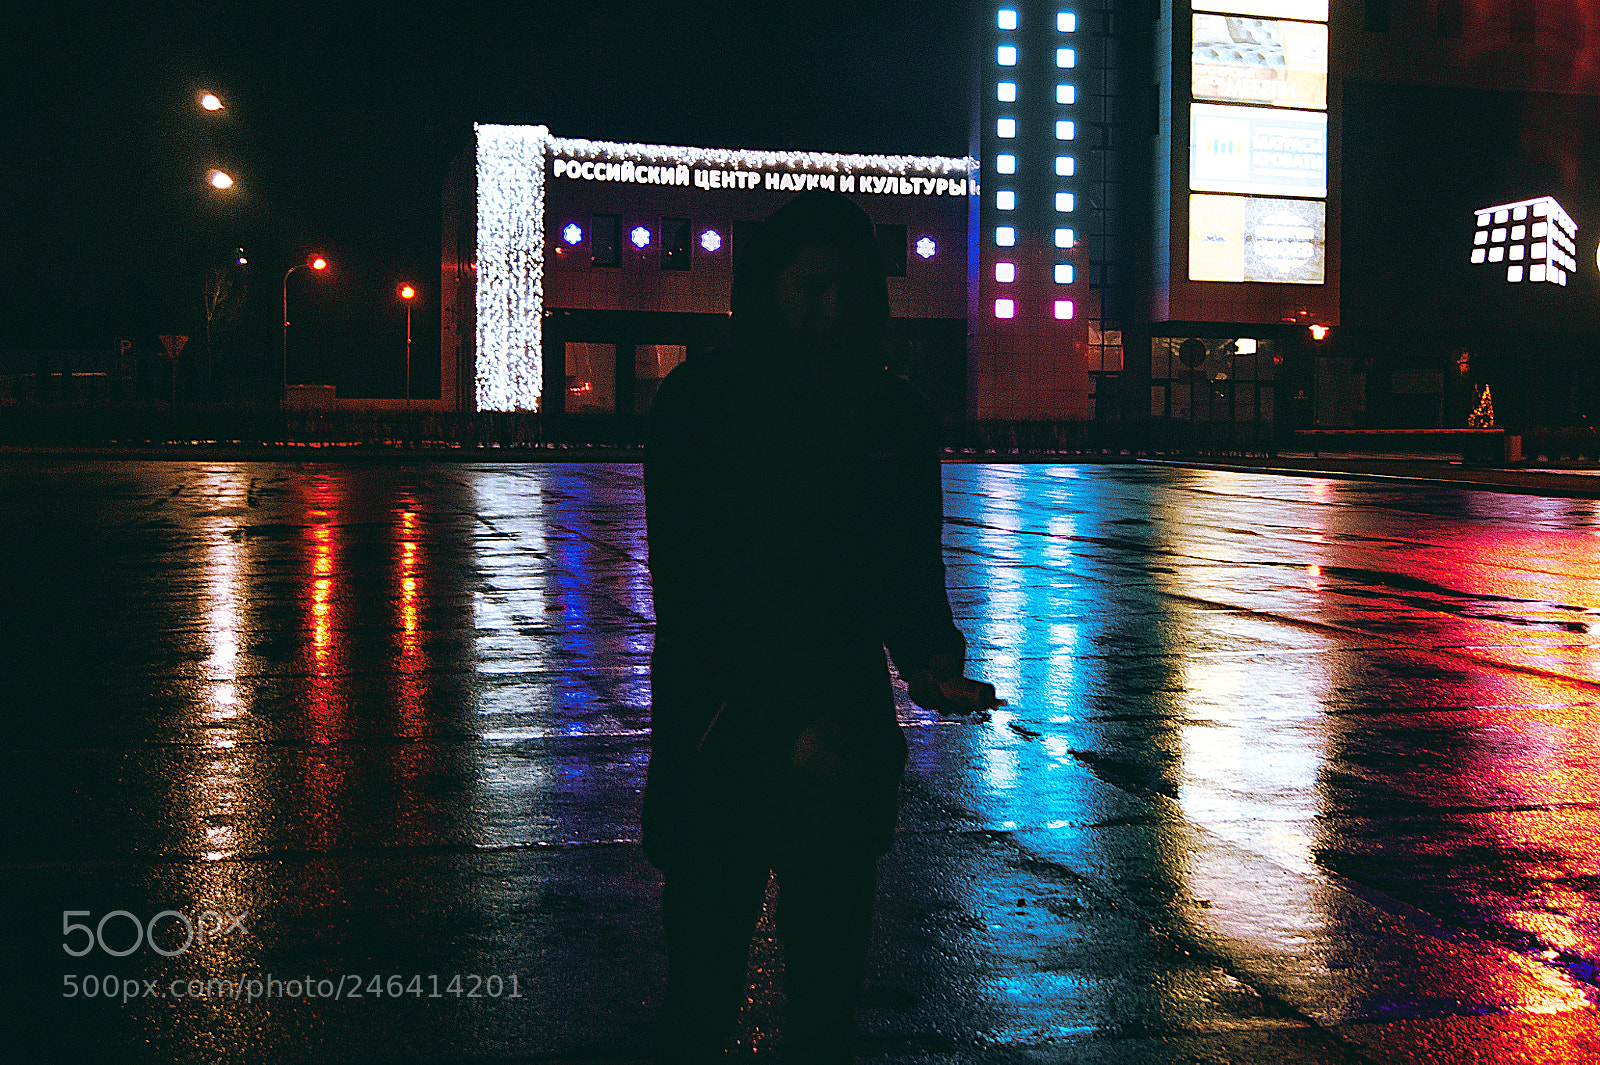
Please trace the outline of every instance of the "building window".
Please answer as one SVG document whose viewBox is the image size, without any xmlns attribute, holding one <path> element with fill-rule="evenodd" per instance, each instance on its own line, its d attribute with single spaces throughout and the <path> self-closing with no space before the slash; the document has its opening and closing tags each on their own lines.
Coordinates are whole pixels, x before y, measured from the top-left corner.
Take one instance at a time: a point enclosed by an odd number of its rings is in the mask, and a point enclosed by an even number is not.
<svg viewBox="0 0 1600 1065">
<path fill-rule="evenodd" d="M 732 227 L 733 271 L 737 276 L 743 256 L 754 253 L 759 242 L 759 235 L 762 225 L 761 221 L 734 221 Z"/>
<path fill-rule="evenodd" d="M 876 228 L 877 241 L 886 276 L 894 277 L 905 277 L 907 273 L 907 252 L 908 230 L 906 225 L 886 224 L 878 224 Z"/>
<path fill-rule="evenodd" d="M 619 216 L 597 214 L 592 216 L 590 231 L 591 261 L 594 267 L 617 267 L 620 263 L 619 233 L 620 221 Z"/>
<path fill-rule="evenodd" d="M 569 414 L 615 414 L 616 344 L 574 343 L 569 342 L 564 345 L 566 390 L 564 400 L 565 412 Z"/>
<path fill-rule="evenodd" d="M 633 385 L 634 413 L 640 415 L 647 414 L 661 382 L 670 371 L 685 360 L 687 353 L 686 345 L 635 345 L 634 350 L 634 380 Z"/>
<path fill-rule="evenodd" d="M 661 254 L 660 265 L 663 270 L 685 271 L 690 269 L 691 261 L 690 232 L 690 223 L 688 219 L 680 218 L 661 218 Z"/>
<path fill-rule="evenodd" d="M 1016 171 L 1016 157 L 1012 154 L 1001 154 L 996 157 L 995 169 L 998 174 L 1014 174 Z"/>
</svg>

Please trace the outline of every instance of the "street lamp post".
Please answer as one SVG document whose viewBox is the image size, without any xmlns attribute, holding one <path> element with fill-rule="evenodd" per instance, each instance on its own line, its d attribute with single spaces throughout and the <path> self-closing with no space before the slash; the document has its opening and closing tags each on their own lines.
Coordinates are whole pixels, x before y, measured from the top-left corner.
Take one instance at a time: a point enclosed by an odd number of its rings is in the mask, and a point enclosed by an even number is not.
<svg viewBox="0 0 1600 1065">
<path fill-rule="evenodd" d="M 214 398 L 213 383 L 213 369 L 214 363 L 210 325 L 213 313 L 213 284 L 209 247 L 217 235 L 214 221 L 209 224 L 202 222 L 202 260 L 205 264 L 202 310 L 203 316 L 204 356 L 204 388 L 208 398 Z M 235 181 L 231 174 L 219 169 L 211 169 L 206 176 L 206 184 L 218 194 L 234 195 Z M 242 248 L 236 254 L 239 263 L 243 265 Z"/>
<path fill-rule="evenodd" d="M 284 273 L 282 291 L 282 348 L 280 405 L 287 406 L 287 331 L 290 324 L 288 315 L 287 288 L 289 276 L 296 270 L 306 267 L 319 272 L 325 270 L 328 264 L 325 258 L 319 255 L 311 255 L 303 262 L 292 266 Z"/>
<path fill-rule="evenodd" d="M 398 293 L 406 308 L 406 351 L 405 396 L 408 409 L 411 403 L 411 344 L 412 340 L 411 323 L 411 314 L 412 304 L 417 295 L 417 289 L 410 283 L 403 283 L 399 288 Z"/>
</svg>

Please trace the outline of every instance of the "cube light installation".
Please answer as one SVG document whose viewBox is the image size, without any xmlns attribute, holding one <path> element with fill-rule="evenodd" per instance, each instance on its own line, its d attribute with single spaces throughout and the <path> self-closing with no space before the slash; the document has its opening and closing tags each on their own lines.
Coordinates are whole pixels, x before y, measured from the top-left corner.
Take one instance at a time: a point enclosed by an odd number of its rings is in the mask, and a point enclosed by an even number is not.
<svg viewBox="0 0 1600 1065">
<path fill-rule="evenodd" d="M 1540 282 L 1566 286 L 1570 275 L 1577 267 L 1575 242 L 1577 226 L 1570 216 L 1552 196 L 1536 198 L 1482 208 L 1475 211 L 1475 228 L 1471 258 L 1473 264 L 1494 264 L 1498 270 L 1502 263 L 1507 283 Z"/>
</svg>

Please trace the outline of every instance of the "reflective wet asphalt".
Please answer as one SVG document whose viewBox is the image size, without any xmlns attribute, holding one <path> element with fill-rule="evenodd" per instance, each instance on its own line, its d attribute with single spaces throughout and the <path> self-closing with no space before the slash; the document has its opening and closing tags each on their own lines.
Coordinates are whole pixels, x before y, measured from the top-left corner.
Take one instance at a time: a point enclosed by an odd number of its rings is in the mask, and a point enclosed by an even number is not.
<svg viewBox="0 0 1600 1065">
<path fill-rule="evenodd" d="M 912 752 L 896 849 L 881 862 L 874 945 L 860 1022 L 862 1062 L 1579 1062 L 1600 1058 L 1600 566 L 1600 503 L 1473 490 L 1133 465 L 947 465 L 945 475 L 950 591 L 979 675 L 1011 701 L 987 722 L 951 721 L 903 704 Z M 0 810 L 0 1041 L 12 1061 L 346 1062 L 645 1061 L 663 974 L 658 877 L 640 855 L 638 817 L 647 756 L 651 614 L 637 465 L 0 461 Z M 777 1047 L 777 948 L 764 924 L 740 1047 L 764 1054 Z"/>
</svg>

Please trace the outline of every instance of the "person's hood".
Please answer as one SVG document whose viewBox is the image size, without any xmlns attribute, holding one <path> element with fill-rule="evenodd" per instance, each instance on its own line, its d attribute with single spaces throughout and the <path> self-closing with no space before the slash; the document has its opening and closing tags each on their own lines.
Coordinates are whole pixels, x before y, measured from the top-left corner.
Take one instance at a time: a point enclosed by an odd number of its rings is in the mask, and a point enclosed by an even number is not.
<svg viewBox="0 0 1600 1065">
<path fill-rule="evenodd" d="M 820 189 L 799 194 L 770 216 L 747 247 L 736 249 L 738 261 L 732 288 L 732 328 L 736 347 L 748 357 L 777 357 L 806 342 L 789 334 L 778 302 L 778 277 L 809 246 L 839 247 L 856 256 L 861 268 L 861 290 L 841 296 L 854 310 L 848 338 L 851 355 L 860 368 L 882 368 L 890 315 L 886 280 L 873 223 L 864 210 L 846 195 Z"/>
</svg>

